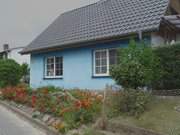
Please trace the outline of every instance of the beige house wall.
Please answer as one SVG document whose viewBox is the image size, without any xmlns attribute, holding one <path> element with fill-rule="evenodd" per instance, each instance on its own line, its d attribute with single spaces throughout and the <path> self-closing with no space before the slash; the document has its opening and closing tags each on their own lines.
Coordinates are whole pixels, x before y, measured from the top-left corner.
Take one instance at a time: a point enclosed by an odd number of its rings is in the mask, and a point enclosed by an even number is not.
<svg viewBox="0 0 180 135">
<path fill-rule="evenodd" d="M 180 15 L 180 0 L 172 0 L 170 1 L 171 7 L 173 7 Z"/>
</svg>

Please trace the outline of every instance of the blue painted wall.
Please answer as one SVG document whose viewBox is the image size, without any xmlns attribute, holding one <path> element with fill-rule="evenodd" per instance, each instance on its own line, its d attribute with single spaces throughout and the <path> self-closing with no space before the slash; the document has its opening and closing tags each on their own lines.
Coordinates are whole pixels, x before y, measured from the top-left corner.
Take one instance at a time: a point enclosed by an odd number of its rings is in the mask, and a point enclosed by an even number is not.
<svg viewBox="0 0 180 135">
<path fill-rule="evenodd" d="M 127 46 L 129 41 L 127 40 L 120 40 L 122 41 L 117 41 L 109 43 L 103 43 L 95 45 L 96 46 L 69 49 L 65 49 L 65 50 L 51 52 L 38 54 L 31 54 L 31 64 L 30 79 L 30 83 L 31 87 L 35 88 L 45 86 L 52 85 L 57 87 L 70 88 L 93 89 L 101 89 L 105 88 L 106 85 L 111 85 L 116 83 L 109 77 L 102 77 L 94 78 L 92 77 L 93 73 L 93 60 L 92 56 L 93 50 L 99 49 L 102 48 L 108 48 L 125 47 Z M 61 79 L 44 79 L 44 59 L 49 56 L 63 56 L 63 67 L 64 65 L 63 78 Z"/>
</svg>

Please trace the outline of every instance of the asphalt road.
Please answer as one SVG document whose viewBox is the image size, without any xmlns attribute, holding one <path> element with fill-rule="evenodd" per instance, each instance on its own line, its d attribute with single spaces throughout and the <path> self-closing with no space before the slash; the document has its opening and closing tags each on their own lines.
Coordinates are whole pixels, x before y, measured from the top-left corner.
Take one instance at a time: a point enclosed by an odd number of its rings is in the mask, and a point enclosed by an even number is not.
<svg viewBox="0 0 180 135">
<path fill-rule="evenodd" d="M 35 128 L 29 123 L 23 120 L 19 117 L 12 113 L 12 112 L 1 106 L 0 107 L 0 135 L 46 135 L 46 134 L 39 130 Z"/>
</svg>

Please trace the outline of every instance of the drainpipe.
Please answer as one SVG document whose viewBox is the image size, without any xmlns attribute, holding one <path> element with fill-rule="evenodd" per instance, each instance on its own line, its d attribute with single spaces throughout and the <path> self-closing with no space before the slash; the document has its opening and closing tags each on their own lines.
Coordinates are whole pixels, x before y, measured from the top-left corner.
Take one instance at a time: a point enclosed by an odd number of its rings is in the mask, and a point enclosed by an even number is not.
<svg viewBox="0 0 180 135">
<path fill-rule="evenodd" d="M 142 31 L 140 31 L 142 30 L 138 31 L 138 36 L 140 41 L 142 41 Z"/>
</svg>

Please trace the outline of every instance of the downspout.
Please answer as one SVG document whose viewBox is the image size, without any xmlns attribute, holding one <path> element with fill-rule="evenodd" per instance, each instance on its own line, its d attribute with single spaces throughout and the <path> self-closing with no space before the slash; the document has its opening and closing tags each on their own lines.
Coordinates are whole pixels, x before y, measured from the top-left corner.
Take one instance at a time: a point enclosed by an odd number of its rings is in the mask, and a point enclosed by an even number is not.
<svg viewBox="0 0 180 135">
<path fill-rule="evenodd" d="M 138 31 L 138 36 L 140 41 L 144 40 L 142 38 L 142 31 L 140 31 L 142 30 Z"/>
</svg>

